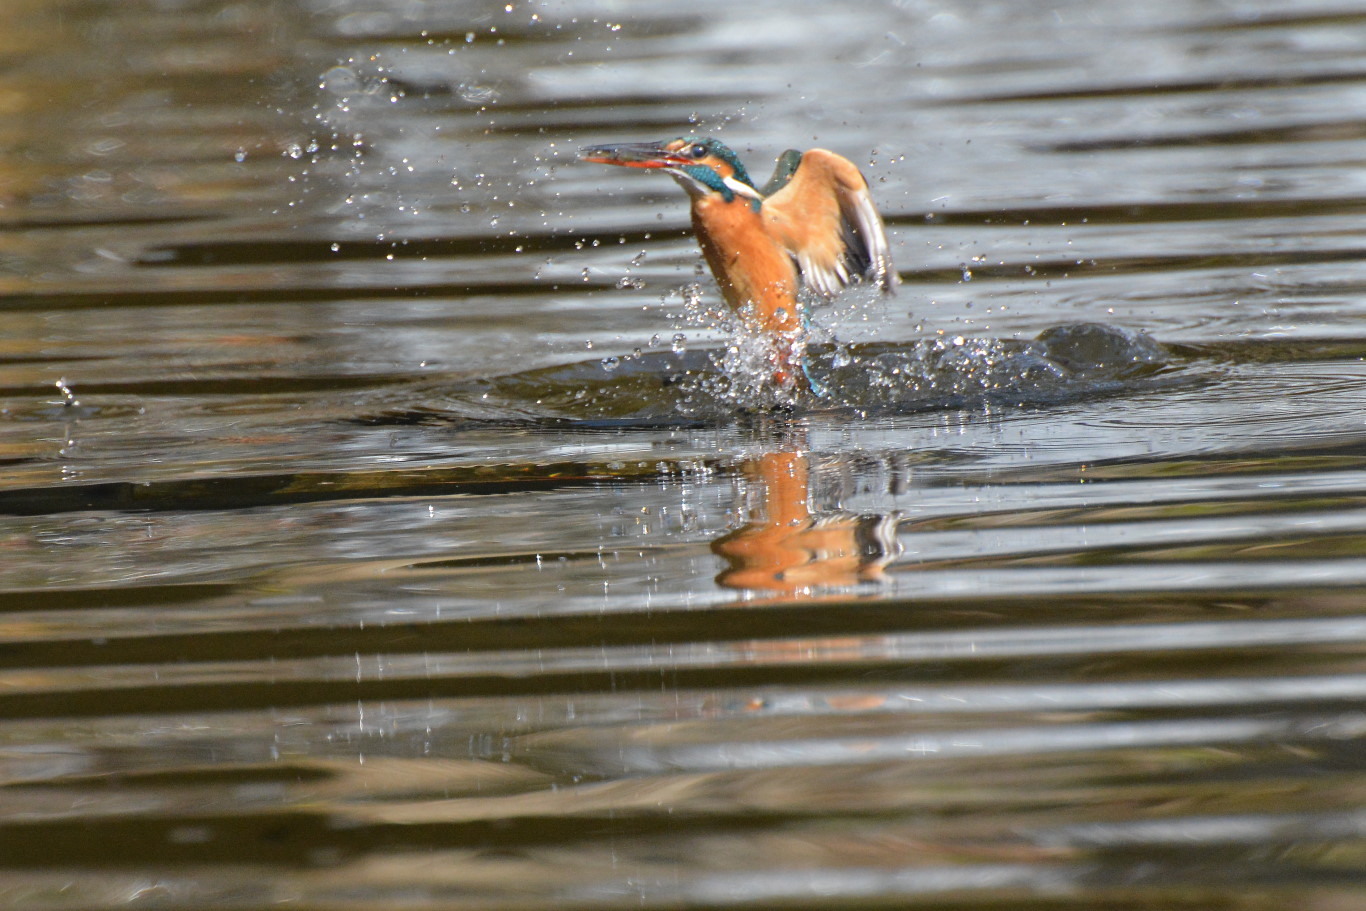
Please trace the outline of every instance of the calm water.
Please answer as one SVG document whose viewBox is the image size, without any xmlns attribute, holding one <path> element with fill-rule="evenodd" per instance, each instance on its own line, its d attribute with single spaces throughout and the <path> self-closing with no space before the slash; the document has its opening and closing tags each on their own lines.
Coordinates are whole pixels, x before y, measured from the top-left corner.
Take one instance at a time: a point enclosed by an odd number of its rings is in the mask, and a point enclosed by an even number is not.
<svg viewBox="0 0 1366 911">
<path fill-rule="evenodd" d="M 0 906 L 20 908 L 725 908 L 1360 909 L 1366 893 L 1366 8 L 1345 2 L 907 0 L 871 3 L 409 2 L 405 0 L 5 0 L 0 23 Z M 823 145 L 858 161 L 886 215 L 903 286 L 890 301 L 851 296 L 815 314 L 829 400 L 779 415 L 753 407 L 671 180 L 574 162 L 578 146 L 696 132 L 719 134 L 760 171 L 784 148 Z"/>
</svg>

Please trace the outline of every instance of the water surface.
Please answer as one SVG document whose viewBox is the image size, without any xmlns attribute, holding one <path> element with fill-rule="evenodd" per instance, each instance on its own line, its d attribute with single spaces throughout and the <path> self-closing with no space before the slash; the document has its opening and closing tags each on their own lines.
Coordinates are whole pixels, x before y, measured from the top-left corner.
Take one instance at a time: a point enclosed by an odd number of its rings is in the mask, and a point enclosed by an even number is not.
<svg viewBox="0 0 1366 911">
<path fill-rule="evenodd" d="M 25 908 L 549 908 L 803 907 L 1348 909 L 1363 902 L 1366 546 L 1366 247 L 1363 243 L 1366 16 L 1352 4 L 1290 2 L 729 4 L 642 8 L 611 3 L 125 2 L 10 0 L 0 13 L 0 774 L 0 904 Z M 886 216 L 902 285 L 891 300 L 854 294 L 816 312 L 815 363 L 833 394 L 776 411 L 749 400 L 672 181 L 574 162 L 578 146 L 691 132 L 721 135 L 761 172 L 783 148 L 822 145 L 858 162 Z"/>
</svg>

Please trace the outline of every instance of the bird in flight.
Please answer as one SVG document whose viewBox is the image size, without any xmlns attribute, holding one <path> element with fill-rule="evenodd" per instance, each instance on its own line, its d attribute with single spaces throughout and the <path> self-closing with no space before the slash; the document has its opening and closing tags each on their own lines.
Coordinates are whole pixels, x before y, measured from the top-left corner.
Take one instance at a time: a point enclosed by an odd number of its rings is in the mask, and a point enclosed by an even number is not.
<svg viewBox="0 0 1366 911">
<path fill-rule="evenodd" d="M 762 187 L 756 186 L 735 152 L 713 137 L 687 136 L 656 143 L 622 143 L 589 147 L 579 151 L 580 160 L 627 167 L 664 170 L 677 180 L 690 196 L 692 223 L 699 245 L 728 306 L 750 327 L 774 338 L 770 378 L 780 387 L 793 390 L 814 388 L 804 366 L 804 320 L 798 292 L 803 286 L 827 300 L 850 284 L 869 281 L 889 295 L 897 282 L 882 219 L 873 203 L 868 184 L 856 166 L 846 158 L 824 149 L 788 150 L 780 156 L 772 178 Z"/>
</svg>

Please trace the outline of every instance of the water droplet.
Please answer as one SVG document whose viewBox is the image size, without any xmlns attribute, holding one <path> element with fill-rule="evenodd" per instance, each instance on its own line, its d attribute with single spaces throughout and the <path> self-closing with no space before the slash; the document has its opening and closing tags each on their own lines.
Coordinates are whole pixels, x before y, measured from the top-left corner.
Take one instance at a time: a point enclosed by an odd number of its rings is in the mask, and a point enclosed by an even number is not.
<svg viewBox="0 0 1366 911">
<path fill-rule="evenodd" d="M 613 371 L 620 366 L 620 358 L 613 356 L 602 359 L 600 363 L 602 367 L 605 371 Z"/>
<path fill-rule="evenodd" d="M 247 155 L 246 150 L 242 148 L 238 148 L 234 154 L 234 160 L 239 163 L 245 162 Z"/>
<path fill-rule="evenodd" d="M 341 246 L 338 242 L 334 242 L 330 244 L 330 250 L 335 253 L 340 251 Z"/>
<path fill-rule="evenodd" d="M 67 407 L 77 406 L 80 404 L 64 377 L 56 380 L 54 384 L 63 398 L 62 404 Z M 67 441 L 69 446 L 73 441 Z"/>
<path fill-rule="evenodd" d="M 686 350 L 686 336 L 682 333 L 677 333 L 672 337 L 671 349 L 674 353 L 681 354 Z"/>
<path fill-rule="evenodd" d="M 337 66 L 328 70 L 323 74 L 321 82 L 323 88 L 335 94 L 343 95 L 361 88 L 361 81 L 356 72 L 347 67 Z"/>
<path fill-rule="evenodd" d="M 461 84 L 457 90 L 462 100 L 472 104 L 489 104 L 497 99 L 497 91 L 490 86 L 475 84 Z"/>
<path fill-rule="evenodd" d="M 297 143 L 290 143 L 285 150 L 285 155 L 293 159 L 301 159 L 304 153 L 302 146 Z"/>
</svg>

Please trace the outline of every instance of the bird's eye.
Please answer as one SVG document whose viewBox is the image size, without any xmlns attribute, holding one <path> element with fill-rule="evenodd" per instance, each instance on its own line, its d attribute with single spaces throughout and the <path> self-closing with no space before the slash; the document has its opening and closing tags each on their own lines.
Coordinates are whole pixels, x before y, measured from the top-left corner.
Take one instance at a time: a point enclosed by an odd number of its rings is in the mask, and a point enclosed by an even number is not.
<svg viewBox="0 0 1366 911">
<path fill-rule="evenodd" d="M 705 145 L 697 144 L 692 146 L 688 150 L 689 156 L 695 159 L 700 159 L 706 156 L 708 151 Z"/>
</svg>

